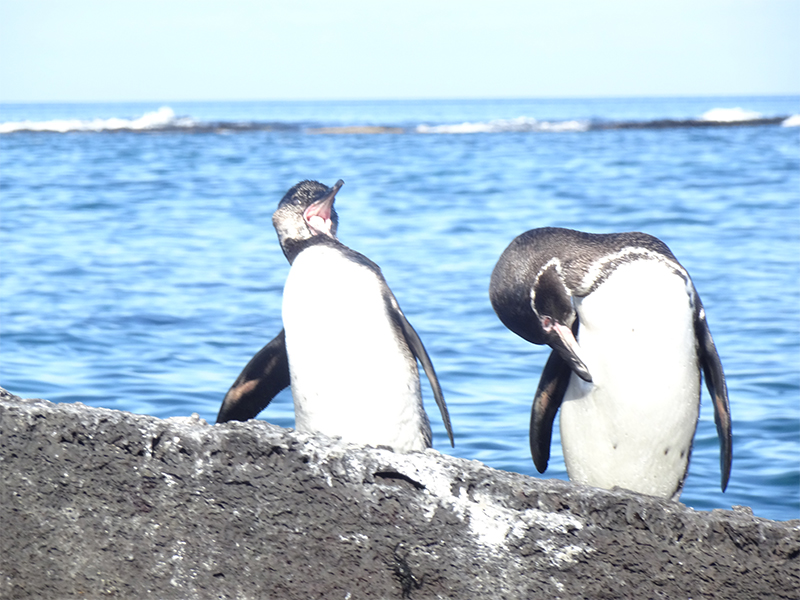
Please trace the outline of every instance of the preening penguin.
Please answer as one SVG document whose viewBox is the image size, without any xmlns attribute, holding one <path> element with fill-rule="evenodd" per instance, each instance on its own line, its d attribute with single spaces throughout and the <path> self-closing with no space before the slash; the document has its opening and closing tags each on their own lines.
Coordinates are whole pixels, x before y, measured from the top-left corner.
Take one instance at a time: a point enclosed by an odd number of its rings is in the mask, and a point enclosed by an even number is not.
<svg viewBox="0 0 800 600">
<path fill-rule="evenodd" d="M 388 445 L 401 452 L 430 448 L 433 434 L 422 401 L 417 361 L 423 364 L 452 445 L 453 437 L 448 412 L 433 365 L 419 337 L 406 318 L 377 265 L 337 240 L 338 218 L 333 206 L 336 194 L 343 183 L 340 179 L 331 189 L 315 181 L 301 181 L 285 194 L 272 218 L 282 248 L 291 265 L 284 290 L 282 309 L 284 330 L 253 357 L 227 393 L 216 422 L 254 418 L 278 392 L 291 384 L 297 429 L 341 437 L 347 441 L 368 445 Z"/>
<path fill-rule="evenodd" d="M 720 445 L 721 487 L 726 490 L 732 461 L 731 422 L 725 377 L 700 298 L 690 277 L 664 243 L 644 233 L 592 234 L 557 228 L 539 228 L 519 235 L 502 254 L 491 276 L 490 297 L 493 308 L 506 327 L 529 342 L 552 347 L 533 402 L 530 430 L 531 453 L 538 471 L 544 473 L 549 459 L 553 420 L 560 407 L 561 442 L 569 478 L 574 481 L 608 489 L 617 486 L 650 495 L 678 499 L 686 476 L 699 412 L 701 371 L 713 401 Z"/>
</svg>

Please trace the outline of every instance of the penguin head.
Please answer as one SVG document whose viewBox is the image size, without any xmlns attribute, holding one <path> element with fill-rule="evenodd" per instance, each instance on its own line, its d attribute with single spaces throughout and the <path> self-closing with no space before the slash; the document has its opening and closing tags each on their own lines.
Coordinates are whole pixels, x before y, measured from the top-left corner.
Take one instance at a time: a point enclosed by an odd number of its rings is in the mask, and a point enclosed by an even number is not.
<svg viewBox="0 0 800 600">
<path fill-rule="evenodd" d="M 504 325 L 525 340 L 535 344 L 547 344 L 560 356 L 581 379 L 591 383 L 592 378 L 581 356 L 581 350 L 576 339 L 579 324 L 578 315 L 573 302 L 573 294 L 565 279 L 566 274 L 575 271 L 569 263 L 561 264 L 559 243 L 554 243 L 555 236 L 563 236 L 563 230 L 544 228 L 525 232 L 513 240 L 501 255 L 492 273 L 490 287 L 490 298 L 493 308 Z"/>
<path fill-rule="evenodd" d="M 336 240 L 338 225 L 338 216 L 333 206 L 336 194 L 344 183 L 341 178 L 330 188 L 316 181 L 306 180 L 297 184 L 287 191 L 273 215 L 273 223 L 283 250 L 291 262 L 292 248 L 298 244 L 315 236 L 327 236 Z"/>
<path fill-rule="evenodd" d="M 532 326 L 535 336 L 559 353 L 581 379 L 591 383 L 592 378 L 580 355 L 580 348 L 575 337 L 577 330 L 577 313 L 572 302 L 572 295 L 562 280 L 558 263 L 548 263 L 538 274 L 531 292 L 531 305 L 534 315 Z"/>
</svg>

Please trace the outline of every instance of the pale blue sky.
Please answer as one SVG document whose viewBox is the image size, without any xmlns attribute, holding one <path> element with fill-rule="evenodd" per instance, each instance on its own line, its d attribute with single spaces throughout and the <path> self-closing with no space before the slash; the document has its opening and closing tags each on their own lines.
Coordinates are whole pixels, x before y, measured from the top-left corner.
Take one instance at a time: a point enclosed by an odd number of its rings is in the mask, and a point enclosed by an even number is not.
<svg viewBox="0 0 800 600">
<path fill-rule="evenodd" d="M 422 98 L 474 98 L 800 94 L 800 0 L 627 0 L 493 1 L 451 0 L 357 1 L 283 0 L 279 2 L 239 0 L 0 0 L 0 101 L 121 101 Z"/>
</svg>

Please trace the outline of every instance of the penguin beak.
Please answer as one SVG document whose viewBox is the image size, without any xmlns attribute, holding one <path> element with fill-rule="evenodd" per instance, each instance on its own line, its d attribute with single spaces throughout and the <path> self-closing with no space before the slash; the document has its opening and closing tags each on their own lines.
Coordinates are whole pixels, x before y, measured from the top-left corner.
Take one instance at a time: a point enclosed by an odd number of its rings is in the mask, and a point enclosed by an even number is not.
<svg viewBox="0 0 800 600">
<path fill-rule="evenodd" d="M 327 235 L 334 238 L 336 237 L 332 230 L 333 226 L 332 215 L 334 201 L 337 193 L 344 183 L 341 179 L 336 182 L 327 195 L 311 204 L 303 213 L 304 219 L 314 235 Z"/>
<path fill-rule="evenodd" d="M 592 382 L 592 378 L 587 367 L 580 357 L 580 348 L 571 329 L 549 317 L 544 317 L 541 321 L 546 332 L 554 334 L 549 336 L 548 344 L 568 363 L 573 372 L 586 382 Z"/>
</svg>

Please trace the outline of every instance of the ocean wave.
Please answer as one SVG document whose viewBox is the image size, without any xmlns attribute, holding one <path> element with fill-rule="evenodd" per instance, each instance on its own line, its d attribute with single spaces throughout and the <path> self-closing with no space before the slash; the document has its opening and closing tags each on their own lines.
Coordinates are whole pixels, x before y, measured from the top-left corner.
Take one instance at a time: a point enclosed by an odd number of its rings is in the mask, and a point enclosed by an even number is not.
<svg viewBox="0 0 800 600">
<path fill-rule="evenodd" d="M 134 119 L 116 118 L 87 120 L 71 119 L 63 120 L 59 119 L 46 121 L 21 121 L 0 123 L 0 133 L 8 133 L 20 131 L 53 132 L 61 133 L 72 132 L 95 132 L 129 130 L 133 131 L 154 130 L 168 128 L 192 128 L 196 123 L 190 118 L 177 118 L 173 110 L 169 107 L 165 106 Z"/>
<path fill-rule="evenodd" d="M 800 127 L 800 114 L 796 114 L 786 118 L 786 119 L 781 122 L 781 127 Z"/>
<path fill-rule="evenodd" d="M 546 131 L 561 132 L 576 131 L 580 132 L 588 130 L 590 126 L 588 121 L 573 120 L 565 121 L 541 121 L 528 117 L 519 117 L 514 119 L 500 119 L 483 122 L 465 122 L 460 124 L 446 125 L 418 125 L 415 129 L 416 133 L 429 134 L 455 134 L 488 133 L 531 132 L 542 132 Z"/>
<path fill-rule="evenodd" d="M 262 131 L 280 131 L 293 133 L 362 135 L 367 134 L 498 134 L 502 133 L 575 132 L 622 129 L 662 129 L 696 127 L 724 127 L 765 125 L 800 126 L 800 115 L 765 117 L 757 112 L 738 108 L 714 108 L 695 118 L 683 119 L 668 118 L 639 121 L 590 120 L 584 119 L 562 120 L 541 120 L 527 116 L 450 124 L 446 123 L 403 126 L 395 124 L 341 124 L 246 121 L 202 121 L 186 116 L 178 117 L 170 107 L 165 106 L 136 118 L 117 118 L 82 120 L 78 119 L 59 119 L 40 121 L 12 121 L 0 123 L 0 134 L 20 132 L 91 132 L 95 133 L 114 132 L 232 133 Z"/>
<path fill-rule="evenodd" d="M 726 123 L 752 121 L 759 120 L 763 118 L 760 113 L 736 107 L 737 108 L 714 108 L 705 112 L 701 115 L 700 119 L 704 121 L 708 121 Z"/>
</svg>

